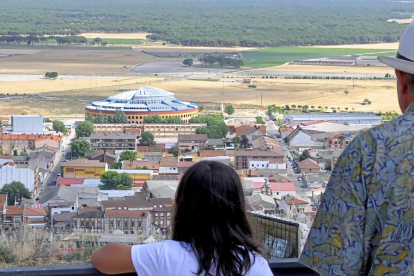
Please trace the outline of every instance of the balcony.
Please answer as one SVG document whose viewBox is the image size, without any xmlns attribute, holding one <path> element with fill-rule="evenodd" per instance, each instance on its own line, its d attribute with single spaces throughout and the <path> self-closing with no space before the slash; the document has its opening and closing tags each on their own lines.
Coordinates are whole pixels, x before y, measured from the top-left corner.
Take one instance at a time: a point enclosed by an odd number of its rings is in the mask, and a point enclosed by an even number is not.
<svg viewBox="0 0 414 276">
<path fill-rule="evenodd" d="M 106 275 L 101 273 L 96 270 L 90 265 L 83 265 L 81 266 L 62 266 L 40 267 L 14 268 L 0 268 L 0 275 L 9 276 L 77 276 L 81 275 L 90 276 L 99 276 Z M 283 276 L 293 275 L 298 276 L 315 276 L 320 275 L 310 269 L 303 266 L 304 265 L 299 264 L 297 259 L 282 259 L 270 262 L 269 264 L 271 268 L 274 275 Z M 122 274 L 122 276 L 136 276 L 136 273 L 130 273 L 128 274 Z"/>
<path fill-rule="evenodd" d="M 249 213 L 248 218 L 253 230 L 256 240 L 262 243 L 262 256 L 267 259 L 274 275 L 282 276 L 287 275 L 294 275 L 298 276 L 305 275 L 313 276 L 318 274 L 298 263 L 298 257 L 300 252 L 299 243 L 299 224 L 272 217 Z M 95 270 L 91 265 L 83 265 L 79 266 L 49 266 L 51 267 L 0 268 L 0 275 L 15 276 L 77 276 L 81 275 L 92 276 L 105 275 Z M 137 274 L 122 274 L 128 276 Z"/>
</svg>

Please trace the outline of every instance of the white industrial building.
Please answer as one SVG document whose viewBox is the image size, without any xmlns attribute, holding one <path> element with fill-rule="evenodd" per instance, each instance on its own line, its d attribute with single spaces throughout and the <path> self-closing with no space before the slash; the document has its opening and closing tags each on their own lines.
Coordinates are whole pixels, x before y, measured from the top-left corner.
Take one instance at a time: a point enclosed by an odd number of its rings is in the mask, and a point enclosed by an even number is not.
<svg viewBox="0 0 414 276">
<path fill-rule="evenodd" d="M 365 113 L 305 113 L 303 114 L 284 114 L 283 117 L 284 123 L 289 123 L 298 124 L 313 121 L 328 121 L 340 123 L 350 125 L 354 125 L 370 127 L 378 125 L 382 123 L 381 116 L 373 114 Z"/>
<path fill-rule="evenodd" d="M 18 165 L 7 163 L 7 164 L 0 166 L 0 189 L 2 189 L 5 184 L 9 184 L 14 181 L 23 183 L 29 192 L 33 192 L 35 188 L 35 171 L 27 165 Z"/>
<path fill-rule="evenodd" d="M 11 117 L 11 121 L 13 132 L 14 133 L 23 133 L 27 134 L 38 133 L 42 133 L 44 132 L 43 127 L 43 117 L 40 115 L 12 115 Z"/>
</svg>

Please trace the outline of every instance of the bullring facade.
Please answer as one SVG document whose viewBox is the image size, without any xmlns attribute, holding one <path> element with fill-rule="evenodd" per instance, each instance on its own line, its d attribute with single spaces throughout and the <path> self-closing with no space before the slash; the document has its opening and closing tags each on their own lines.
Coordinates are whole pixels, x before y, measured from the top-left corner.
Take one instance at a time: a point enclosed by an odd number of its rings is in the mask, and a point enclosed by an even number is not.
<svg viewBox="0 0 414 276">
<path fill-rule="evenodd" d="M 100 113 L 106 116 L 115 114 L 117 110 L 124 112 L 130 123 L 143 123 L 145 117 L 152 115 L 159 115 L 164 119 L 176 116 L 180 117 L 186 124 L 193 117 L 198 116 L 198 107 L 196 104 L 180 100 L 175 98 L 173 93 L 161 89 L 150 87 L 142 87 L 137 90 L 133 90 L 120 93 L 103 100 L 89 103 L 85 107 L 85 114 L 86 118 L 90 114 L 95 117 Z"/>
</svg>

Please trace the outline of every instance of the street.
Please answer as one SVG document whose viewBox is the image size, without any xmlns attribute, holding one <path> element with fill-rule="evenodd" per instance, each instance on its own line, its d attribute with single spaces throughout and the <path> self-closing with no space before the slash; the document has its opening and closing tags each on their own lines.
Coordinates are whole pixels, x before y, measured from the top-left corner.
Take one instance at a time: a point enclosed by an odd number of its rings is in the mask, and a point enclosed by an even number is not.
<svg viewBox="0 0 414 276">
<path fill-rule="evenodd" d="M 39 195 L 38 196 L 39 198 L 44 194 L 46 193 L 52 188 L 56 185 L 56 181 L 58 177 L 59 174 L 61 174 L 61 163 L 65 161 L 66 159 L 66 154 L 71 152 L 71 145 L 76 136 L 75 132 L 75 128 L 71 128 L 69 135 L 63 138 L 62 146 L 60 150 L 56 153 L 58 155 L 55 162 L 50 170 L 50 171 L 47 177 L 43 183 L 40 189 Z"/>
<path fill-rule="evenodd" d="M 286 145 L 283 141 L 282 139 L 278 139 L 280 145 L 285 155 L 288 160 L 287 172 L 287 176 L 295 185 L 296 192 L 298 196 L 306 200 L 308 200 L 308 193 L 309 189 L 305 188 L 301 188 L 302 183 L 303 182 L 298 180 L 298 177 L 302 178 L 301 177 L 301 173 L 296 173 L 294 172 L 292 162 L 293 162 L 293 158 L 290 153 Z"/>
</svg>

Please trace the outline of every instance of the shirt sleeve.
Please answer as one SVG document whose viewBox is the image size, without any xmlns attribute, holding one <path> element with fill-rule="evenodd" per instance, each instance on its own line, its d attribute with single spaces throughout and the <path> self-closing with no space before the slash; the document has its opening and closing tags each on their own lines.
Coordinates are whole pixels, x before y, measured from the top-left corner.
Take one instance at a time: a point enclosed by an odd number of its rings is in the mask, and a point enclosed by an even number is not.
<svg viewBox="0 0 414 276">
<path fill-rule="evenodd" d="M 362 275 L 366 261 L 364 242 L 364 236 L 367 208 L 366 210 L 367 196 L 366 183 L 370 181 L 375 160 L 375 141 L 368 132 L 357 136 L 342 154 L 338 160 L 322 198 L 321 203 L 299 261 L 322 275 Z"/>
<path fill-rule="evenodd" d="M 153 243 L 140 245 L 136 245 L 132 246 L 131 252 L 131 256 L 133 264 L 138 275 L 139 276 L 149 276 L 158 275 L 159 270 L 162 266 L 164 246 L 164 242 L 157 243 Z"/>
</svg>

